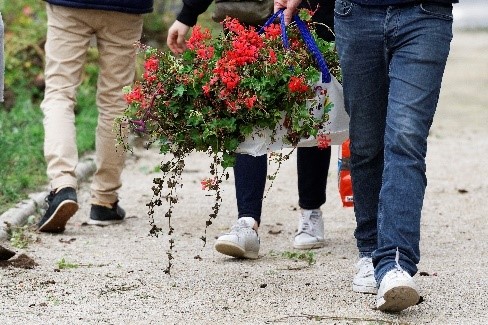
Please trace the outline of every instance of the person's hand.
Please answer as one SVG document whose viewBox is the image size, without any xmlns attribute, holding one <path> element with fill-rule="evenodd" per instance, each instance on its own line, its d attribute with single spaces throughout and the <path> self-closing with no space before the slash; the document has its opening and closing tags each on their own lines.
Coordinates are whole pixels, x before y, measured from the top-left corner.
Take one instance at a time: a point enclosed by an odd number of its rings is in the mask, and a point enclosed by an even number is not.
<svg viewBox="0 0 488 325">
<path fill-rule="evenodd" d="M 169 48 L 173 53 L 178 54 L 183 53 L 186 48 L 185 38 L 190 28 L 190 26 L 184 24 L 177 20 L 170 26 L 168 31 L 167 44 Z"/>
<path fill-rule="evenodd" d="M 302 0 L 274 0 L 274 12 L 275 12 L 281 9 L 285 9 L 284 12 L 284 16 L 285 24 L 289 24 L 291 21 L 293 16 L 296 12 L 299 5 L 301 4 Z"/>
</svg>

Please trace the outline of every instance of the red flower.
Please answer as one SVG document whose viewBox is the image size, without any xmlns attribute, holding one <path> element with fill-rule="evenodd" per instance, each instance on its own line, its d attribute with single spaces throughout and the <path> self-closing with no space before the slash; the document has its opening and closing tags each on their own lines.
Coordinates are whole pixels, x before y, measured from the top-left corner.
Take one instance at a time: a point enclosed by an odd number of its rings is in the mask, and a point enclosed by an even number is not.
<svg viewBox="0 0 488 325">
<path fill-rule="evenodd" d="M 273 64 L 277 62 L 277 59 L 276 54 L 273 49 L 270 49 L 269 52 L 269 58 L 268 62 L 271 64 Z"/>
<path fill-rule="evenodd" d="M 146 71 L 143 76 L 144 80 L 145 80 L 149 83 L 151 83 L 157 80 L 157 78 L 156 74 L 152 74 L 147 71 Z"/>
<path fill-rule="evenodd" d="M 257 97 L 256 95 L 251 96 L 253 97 L 249 97 L 244 99 L 244 103 L 248 109 L 251 109 L 254 105 L 255 101 L 256 103 Z"/>
<path fill-rule="evenodd" d="M 234 112 L 236 112 L 239 108 L 239 107 L 235 101 L 226 101 L 226 105 L 229 111 Z"/>
<path fill-rule="evenodd" d="M 202 86 L 202 91 L 203 89 L 204 94 L 208 96 L 210 92 L 210 87 L 208 83 Z"/>
<path fill-rule="evenodd" d="M 281 26 L 278 24 L 272 24 L 270 25 L 264 29 L 266 38 L 273 39 L 275 39 L 281 37 Z"/>
<path fill-rule="evenodd" d="M 306 82 L 304 77 L 301 76 L 299 77 L 292 76 L 288 84 L 288 89 L 289 87 L 290 92 L 294 93 L 295 92 L 301 92 L 299 93 L 307 92 L 309 89 L 309 87 Z"/>
<path fill-rule="evenodd" d="M 124 97 L 127 103 L 130 104 L 135 103 L 133 102 L 141 103 L 143 99 L 143 95 L 141 86 L 140 85 L 136 85 L 132 90 L 130 93 L 124 95 Z"/>
<path fill-rule="evenodd" d="M 327 135 L 323 134 L 319 134 L 317 137 L 317 147 L 320 149 L 325 149 L 331 146 L 331 140 Z"/>
<path fill-rule="evenodd" d="M 201 26 L 197 25 L 193 27 L 191 36 L 190 37 L 187 42 L 187 47 L 191 50 L 195 50 L 199 48 L 204 45 L 204 41 L 212 39 L 211 38 L 211 34 L 209 29 L 204 29 L 202 32 Z"/>
<path fill-rule="evenodd" d="M 214 189 L 218 182 L 217 177 L 213 177 L 215 178 L 207 178 L 201 181 L 201 186 L 202 190 L 210 190 Z"/>
<path fill-rule="evenodd" d="M 223 22 L 224 28 L 236 34 L 238 34 L 242 33 L 245 29 L 245 27 L 240 23 L 238 19 L 232 18 L 226 18 Z"/>
<path fill-rule="evenodd" d="M 214 55 L 214 47 L 212 46 L 207 46 L 209 47 L 202 46 L 196 51 L 197 57 L 203 60 L 206 60 L 211 59 Z"/>
<path fill-rule="evenodd" d="M 153 56 L 152 56 L 146 60 L 144 64 L 144 65 L 146 72 L 156 72 L 159 66 L 159 61 L 157 57 Z"/>
</svg>

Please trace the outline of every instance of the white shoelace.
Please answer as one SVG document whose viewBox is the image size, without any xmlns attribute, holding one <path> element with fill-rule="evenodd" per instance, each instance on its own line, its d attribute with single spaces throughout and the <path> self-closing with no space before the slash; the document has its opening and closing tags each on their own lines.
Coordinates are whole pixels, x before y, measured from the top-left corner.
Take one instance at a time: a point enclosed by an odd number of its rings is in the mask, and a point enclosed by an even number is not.
<svg viewBox="0 0 488 325">
<path fill-rule="evenodd" d="M 301 217 L 300 224 L 300 229 L 298 229 L 297 234 L 304 233 L 314 236 L 316 235 L 315 230 L 317 229 L 317 225 L 319 221 L 320 215 L 317 211 L 312 211 L 309 217 L 306 214 L 302 213 L 300 219 Z"/>
<path fill-rule="evenodd" d="M 231 233 L 239 233 L 241 229 L 242 230 L 250 230 L 255 231 L 252 226 L 248 225 L 245 220 L 241 219 L 238 219 L 237 223 L 234 224 L 231 228 L 230 234 Z"/>
<path fill-rule="evenodd" d="M 372 267 L 368 267 L 366 266 L 373 265 L 369 262 L 368 258 L 361 258 L 359 261 L 358 265 L 358 269 L 366 272 L 361 272 L 362 275 L 366 277 L 368 277 L 374 275 L 374 268 Z"/>
</svg>

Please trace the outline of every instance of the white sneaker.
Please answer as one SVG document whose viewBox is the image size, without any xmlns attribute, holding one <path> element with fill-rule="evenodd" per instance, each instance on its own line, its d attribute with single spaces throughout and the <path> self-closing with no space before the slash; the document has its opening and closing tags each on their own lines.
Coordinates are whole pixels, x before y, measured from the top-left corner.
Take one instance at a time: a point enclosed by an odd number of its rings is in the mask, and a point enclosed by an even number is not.
<svg viewBox="0 0 488 325">
<path fill-rule="evenodd" d="M 252 217 L 244 217 L 238 219 L 237 223 L 233 225 L 230 232 L 219 237 L 215 243 L 214 247 L 219 253 L 238 258 L 257 259 L 260 246 L 260 241 L 257 233 L 253 228 L 255 221 Z"/>
<path fill-rule="evenodd" d="M 388 271 L 381 281 L 378 293 L 376 306 L 378 310 L 388 312 L 398 312 L 417 304 L 420 298 L 418 288 L 411 276 L 398 265 L 395 269 Z"/>
<path fill-rule="evenodd" d="M 374 269 L 371 257 L 361 257 L 356 264 L 357 271 L 355 277 L 354 275 L 353 283 L 352 287 L 354 292 L 376 294 L 377 290 L 376 282 L 374 276 Z"/>
<path fill-rule="evenodd" d="M 297 249 L 308 249 L 319 248 L 324 247 L 325 243 L 324 236 L 324 225 L 321 210 L 317 209 L 313 210 L 302 210 L 301 213 L 296 234 L 294 240 L 293 247 Z"/>
</svg>

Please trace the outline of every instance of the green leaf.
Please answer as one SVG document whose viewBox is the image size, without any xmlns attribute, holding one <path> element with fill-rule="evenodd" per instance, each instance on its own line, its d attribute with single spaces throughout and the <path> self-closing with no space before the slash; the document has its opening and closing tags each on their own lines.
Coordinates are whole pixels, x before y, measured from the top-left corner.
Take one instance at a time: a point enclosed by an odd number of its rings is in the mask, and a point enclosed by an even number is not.
<svg viewBox="0 0 488 325">
<path fill-rule="evenodd" d="M 185 93 L 186 87 L 183 85 L 178 85 L 180 86 L 176 86 L 174 92 L 174 96 L 181 97 Z"/>
<path fill-rule="evenodd" d="M 231 167 L 233 167 L 235 164 L 236 157 L 233 155 L 229 155 L 228 153 L 224 153 L 222 159 L 221 166 L 225 169 Z"/>
</svg>

